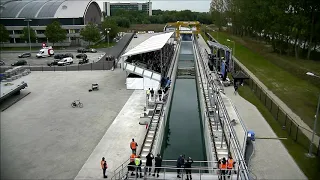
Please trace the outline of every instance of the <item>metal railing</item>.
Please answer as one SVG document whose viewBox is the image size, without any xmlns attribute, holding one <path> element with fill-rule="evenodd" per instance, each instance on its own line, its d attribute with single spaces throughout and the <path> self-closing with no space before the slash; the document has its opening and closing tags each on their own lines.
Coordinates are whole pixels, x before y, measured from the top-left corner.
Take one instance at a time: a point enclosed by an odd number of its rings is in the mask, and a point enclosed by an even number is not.
<svg viewBox="0 0 320 180">
<path fill-rule="evenodd" d="M 222 115 L 224 119 L 224 121 L 221 120 L 219 114 L 219 120 L 225 135 L 227 130 L 229 137 L 228 139 L 228 136 L 225 136 L 229 152 L 231 151 L 231 147 L 233 147 L 233 153 L 237 161 L 239 161 L 239 167 L 244 170 L 242 174 L 244 179 L 249 179 L 249 173 L 246 165 L 244 159 L 241 149 L 242 149 L 239 143 L 239 141 L 233 128 L 231 124 L 231 121 L 221 96 L 218 92 L 215 96 L 216 105 L 220 108 L 217 109 L 222 110 Z M 212 88 L 213 89 L 217 90 L 217 85 L 213 82 L 209 82 L 209 83 Z M 200 49 L 196 38 L 194 38 L 196 43 L 197 49 L 198 50 Z M 207 79 L 209 79 L 210 74 L 208 74 L 208 71 L 205 72 Z M 203 62 L 203 59 L 201 63 L 205 66 Z"/>
<path fill-rule="evenodd" d="M 185 167 L 178 168 L 177 166 L 173 165 L 166 165 L 169 163 L 175 163 L 178 161 L 176 160 L 163 160 L 162 162 L 162 166 L 160 167 L 154 167 L 156 166 L 149 167 L 153 170 L 156 168 L 160 169 L 160 174 L 164 175 L 160 179 L 172 178 L 176 175 L 173 175 L 176 170 L 180 170 L 182 171 L 181 175 L 183 179 L 185 173 L 182 173 L 186 170 L 191 170 L 193 174 L 193 176 L 199 176 L 200 180 L 202 176 L 208 176 L 212 177 L 213 180 L 215 176 L 221 176 L 221 169 L 217 168 L 210 168 L 206 166 L 206 164 L 211 163 L 219 164 L 218 163 L 218 161 L 193 161 L 192 166 L 192 168 L 183 168 Z M 150 179 L 148 178 L 147 177 L 147 170 L 146 166 L 142 165 L 143 166 L 129 165 L 129 163 L 126 165 L 122 165 L 120 170 L 111 177 L 111 180 L 126 179 L 137 179 L 137 173 L 139 173 L 137 170 L 138 168 L 136 167 L 141 167 L 141 175 L 142 174 L 143 174 L 145 178 Z M 238 166 L 238 168 L 235 168 L 227 170 L 227 171 L 231 170 L 233 175 L 228 179 L 237 179 L 237 180 L 241 178 L 241 175 L 244 170 L 242 169 Z M 135 176 L 131 177 L 129 177 L 129 167 L 130 167 L 134 168 L 135 174 Z M 198 166 L 194 164 L 199 164 Z M 214 172 L 212 173 L 207 173 L 209 172 Z M 203 164 L 204 166 L 201 165 Z"/>
</svg>

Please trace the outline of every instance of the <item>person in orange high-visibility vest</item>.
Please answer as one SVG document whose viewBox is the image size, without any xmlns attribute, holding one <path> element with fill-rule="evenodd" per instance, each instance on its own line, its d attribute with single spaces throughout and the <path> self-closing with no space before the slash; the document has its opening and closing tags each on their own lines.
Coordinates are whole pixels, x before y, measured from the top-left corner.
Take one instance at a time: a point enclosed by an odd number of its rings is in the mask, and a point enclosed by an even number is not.
<svg viewBox="0 0 320 180">
<path fill-rule="evenodd" d="M 228 171 L 227 175 L 228 173 L 228 178 L 230 178 L 232 171 L 233 168 L 234 170 L 234 166 L 236 162 L 235 163 L 231 155 L 230 154 L 227 162 L 227 167 Z"/>
<path fill-rule="evenodd" d="M 132 149 L 132 153 L 135 154 L 136 154 L 136 149 L 138 145 L 134 140 L 133 138 L 132 141 L 130 144 L 130 148 Z"/>
<path fill-rule="evenodd" d="M 108 177 L 104 174 L 106 174 L 107 164 L 104 157 L 103 157 L 101 161 L 101 167 L 103 171 L 103 178 L 107 178 Z"/>
<path fill-rule="evenodd" d="M 130 158 L 130 162 L 133 162 L 136 157 L 136 155 L 135 154 L 131 154 Z"/>
<path fill-rule="evenodd" d="M 137 157 L 136 154 L 131 154 L 130 159 L 130 163 L 128 165 L 128 175 L 131 170 L 131 176 L 136 175 L 134 174 L 135 168 L 135 158 Z"/>
<path fill-rule="evenodd" d="M 219 179 L 222 180 L 222 176 L 224 180 L 226 180 L 226 176 L 225 178 L 226 174 L 227 166 L 227 162 L 224 156 L 221 161 L 221 158 L 218 162 L 220 171 L 220 175 Z"/>
</svg>

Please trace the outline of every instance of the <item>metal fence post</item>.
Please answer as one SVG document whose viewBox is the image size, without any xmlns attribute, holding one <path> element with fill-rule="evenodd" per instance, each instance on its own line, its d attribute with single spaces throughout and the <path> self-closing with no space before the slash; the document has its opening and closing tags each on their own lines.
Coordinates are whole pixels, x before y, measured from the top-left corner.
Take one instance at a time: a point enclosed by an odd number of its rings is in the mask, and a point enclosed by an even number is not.
<svg viewBox="0 0 320 180">
<path fill-rule="evenodd" d="M 260 102 L 261 100 L 262 88 L 259 87 L 260 91 L 260 96 L 259 94 L 260 97 L 259 98 Z"/>
<path fill-rule="evenodd" d="M 91 62 L 91 72 L 92 70 L 93 62 L 92 64 Z"/>
<path fill-rule="evenodd" d="M 264 103 L 266 107 L 266 105 L 267 93 L 265 91 L 265 103 Z"/>
<path fill-rule="evenodd" d="M 270 102 L 271 106 L 270 104 L 270 111 L 272 115 L 272 104 L 273 102 L 271 98 L 270 97 Z"/>
<path fill-rule="evenodd" d="M 299 129 L 299 125 L 297 125 L 297 128 L 296 133 L 297 131 L 295 141 L 297 141 L 298 137 Z"/>
<path fill-rule="evenodd" d="M 278 104 L 277 115 L 276 119 L 277 118 L 278 121 L 279 110 L 279 106 Z M 285 125 L 286 123 L 286 118 L 285 120 Z"/>
<path fill-rule="evenodd" d="M 292 129 L 291 131 L 292 125 L 292 121 L 289 122 L 291 122 L 290 127 L 289 135 L 291 135 Z M 286 115 L 286 120 L 287 118 L 287 113 Z"/>
</svg>

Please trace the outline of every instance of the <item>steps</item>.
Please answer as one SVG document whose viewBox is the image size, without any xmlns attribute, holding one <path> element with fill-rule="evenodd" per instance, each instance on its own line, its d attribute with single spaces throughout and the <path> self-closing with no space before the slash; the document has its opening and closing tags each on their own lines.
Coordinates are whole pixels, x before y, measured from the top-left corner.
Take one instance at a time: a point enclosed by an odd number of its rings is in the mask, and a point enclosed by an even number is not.
<svg viewBox="0 0 320 180">
<path fill-rule="evenodd" d="M 153 111 L 153 114 L 150 121 L 146 135 L 143 143 L 142 146 L 140 153 L 142 159 L 143 161 L 148 154 L 148 153 L 152 151 L 153 142 L 157 139 L 156 138 L 157 130 L 159 125 L 163 109 L 164 104 L 162 103 L 155 103 L 155 107 Z M 145 163 L 145 161 L 142 162 Z"/>
<path fill-rule="evenodd" d="M 127 72 L 131 73 L 144 77 L 149 78 L 155 80 L 159 82 L 161 81 L 161 74 L 157 72 L 152 71 L 141 66 L 132 64 L 125 62 L 124 64 L 124 68 Z"/>
</svg>

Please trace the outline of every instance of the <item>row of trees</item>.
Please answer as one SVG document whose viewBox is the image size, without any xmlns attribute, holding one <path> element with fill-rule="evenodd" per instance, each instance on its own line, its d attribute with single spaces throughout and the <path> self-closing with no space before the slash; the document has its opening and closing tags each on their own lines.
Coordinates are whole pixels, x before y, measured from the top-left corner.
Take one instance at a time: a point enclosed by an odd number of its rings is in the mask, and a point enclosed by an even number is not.
<svg viewBox="0 0 320 180">
<path fill-rule="evenodd" d="M 61 42 L 66 39 L 67 35 L 66 37 L 67 33 L 66 30 L 62 28 L 59 22 L 55 21 L 54 22 L 48 25 L 47 26 L 44 34 L 49 41 L 50 42 L 54 44 L 54 43 Z M 30 34 L 30 38 L 31 42 L 35 42 L 37 38 L 36 35 L 36 34 L 33 28 L 24 27 L 20 36 L 21 39 L 25 41 L 29 41 L 29 32 Z M 4 25 L 0 24 L 0 42 L 7 42 L 10 40 L 9 33 Z"/>
<path fill-rule="evenodd" d="M 210 14 L 208 13 L 193 12 L 189 10 L 179 11 L 168 11 L 154 10 L 153 12 L 153 16 L 149 16 L 146 12 L 138 11 L 131 11 L 119 10 L 115 12 L 114 12 L 111 17 L 107 17 L 110 19 L 114 20 L 120 27 L 129 28 L 131 23 L 132 24 L 164 24 L 169 22 L 184 21 L 192 21 L 197 20 L 201 23 L 206 24 L 211 24 L 212 20 Z"/>
<path fill-rule="evenodd" d="M 308 59 L 312 58 L 312 52 L 316 55 L 315 49 L 320 45 L 320 34 L 316 32 L 320 32 L 320 0 L 262 0 L 212 0 L 211 7 L 210 9 L 214 24 L 220 27 L 226 26 L 228 22 L 232 24 L 231 30 L 236 35 L 256 37 L 257 38 L 262 39 L 272 45 L 274 51 L 281 54 L 294 55 L 297 57 L 305 57 Z"/>
</svg>

